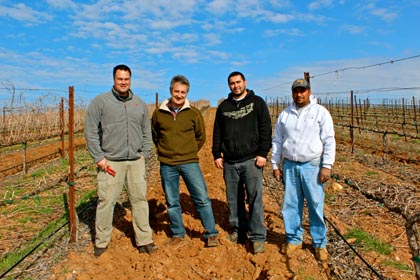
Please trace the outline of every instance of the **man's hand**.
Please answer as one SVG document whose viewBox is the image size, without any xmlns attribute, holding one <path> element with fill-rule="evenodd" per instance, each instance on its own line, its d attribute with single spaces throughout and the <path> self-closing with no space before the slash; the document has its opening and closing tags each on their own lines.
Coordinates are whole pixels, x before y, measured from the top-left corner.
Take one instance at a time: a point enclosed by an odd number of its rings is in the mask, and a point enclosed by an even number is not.
<svg viewBox="0 0 420 280">
<path fill-rule="evenodd" d="M 266 164 L 266 158 L 259 156 L 257 156 L 256 159 L 256 166 L 261 168 L 265 166 Z"/>
<path fill-rule="evenodd" d="M 319 180 L 321 184 L 322 182 L 322 184 L 329 180 L 331 175 L 331 169 L 329 169 L 324 167 L 322 168 L 321 169 L 319 173 Z"/>
<path fill-rule="evenodd" d="M 273 171 L 273 175 L 275 179 L 279 182 L 283 181 L 282 175 L 283 177 L 282 171 L 279 169 L 274 169 Z"/>
<path fill-rule="evenodd" d="M 103 159 L 97 163 L 97 165 L 102 171 L 106 171 L 107 169 L 107 161 L 105 157 L 104 159 Z"/>
<path fill-rule="evenodd" d="M 223 159 L 221 158 L 219 158 L 215 160 L 214 161 L 216 168 L 221 169 L 223 169 Z"/>
</svg>

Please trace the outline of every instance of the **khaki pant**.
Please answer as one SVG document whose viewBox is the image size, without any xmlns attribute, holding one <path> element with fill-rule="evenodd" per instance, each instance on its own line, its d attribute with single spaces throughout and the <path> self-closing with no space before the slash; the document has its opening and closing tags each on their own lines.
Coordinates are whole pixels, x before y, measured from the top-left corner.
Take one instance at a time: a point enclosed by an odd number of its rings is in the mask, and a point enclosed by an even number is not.
<svg viewBox="0 0 420 280">
<path fill-rule="evenodd" d="M 96 212 L 95 228 L 96 232 L 95 241 L 96 248 L 106 248 L 111 239 L 114 208 L 116 203 L 119 198 L 125 182 L 132 210 L 132 223 L 135 235 L 136 246 L 141 246 L 149 244 L 153 242 L 152 237 L 152 230 L 149 224 L 149 207 L 146 195 L 147 193 L 145 162 L 144 158 L 132 161 L 108 161 L 108 165 L 116 172 L 115 178 L 100 169 L 97 176 L 98 184 L 97 188 L 98 198 L 98 202 Z"/>
</svg>

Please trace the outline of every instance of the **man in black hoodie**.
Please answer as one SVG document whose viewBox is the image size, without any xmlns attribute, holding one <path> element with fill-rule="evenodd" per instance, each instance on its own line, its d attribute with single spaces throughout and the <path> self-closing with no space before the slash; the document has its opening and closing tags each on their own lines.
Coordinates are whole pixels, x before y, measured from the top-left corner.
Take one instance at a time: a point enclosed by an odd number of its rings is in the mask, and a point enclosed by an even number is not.
<svg viewBox="0 0 420 280">
<path fill-rule="evenodd" d="M 212 153 L 214 158 L 215 166 L 223 170 L 229 211 L 229 222 L 232 227 L 232 232 L 228 237 L 232 242 L 245 243 L 247 236 L 253 244 L 253 254 L 265 252 L 264 244 L 266 239 L 266 229 L 264 223 L 264 214 L 262 180 L 262 172 L 267 160 L 267 155 L 271 147 L 271 122 L 268 108 L 264 100 L 252 91 L 246 88 L 247 82 L 243 74 L 239 72 L 232 72 L 228 77 L 228 84 L 231 91 L 228 96 L 218 107 L 214 124 Z M 246 212 L 245 197 L 249 204 L 249 216 Z"/>
</svg>

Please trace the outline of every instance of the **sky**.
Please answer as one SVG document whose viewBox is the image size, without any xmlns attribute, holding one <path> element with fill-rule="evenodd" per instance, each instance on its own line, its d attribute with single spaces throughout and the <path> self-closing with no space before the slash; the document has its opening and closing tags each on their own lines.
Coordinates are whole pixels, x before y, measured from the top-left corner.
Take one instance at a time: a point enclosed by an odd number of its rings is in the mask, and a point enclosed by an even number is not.
<svg viewBox="0 0 420 280">
<path fill-rule="evenodd" d="M 169 96 L 169 82 L 174 75 L 181 74 L 187 77 L 191 84 L 188 98 L 193 101 L 210 100 L 212 107 L 229 93 L 227 77 L 232 71 L 240 71 L 246 76 L 248 88 L 267 100 L 291 98 L 291 82 L 309 72 L 313 94 L 322 99 L 349 99 L 351 89 L 358 98 L 420 98 L 420 0 L 364 0 L 316 0 L 312 1 L 266 0 L 243 0 L 239 1 L 221 0 L 204 1 L 178 0 L 92 0 L 88 1 L 74 0 L 0 0 L 0 107 L 9 104 L 11 96 L 27 102 L 46 97 L 68 96 L 68 87 L 73 85 L 77 102 L 88 102 L 97 95 L 111 89 L 113 83 L 112 70 L 116 64 L 127 64 L 132 70 L 132 90 L 147 103 L 154 103 L 158 92 L 159 102 Z"/>
</svg>

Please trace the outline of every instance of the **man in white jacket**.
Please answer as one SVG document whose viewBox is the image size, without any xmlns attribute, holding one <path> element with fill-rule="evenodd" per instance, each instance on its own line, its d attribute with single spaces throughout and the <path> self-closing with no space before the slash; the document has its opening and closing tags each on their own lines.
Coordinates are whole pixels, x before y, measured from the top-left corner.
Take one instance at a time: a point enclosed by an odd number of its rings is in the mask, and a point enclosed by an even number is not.
<svg viewBox="0 0 420 280">
<path fill-rule="evenodd" d="M 272 145 L 272 156 L 271 160 L 273 171 L 273 175 L 277 181 L 283 181 L 285 189 L 282 211 L 287 242 L 281 251 L 289 257 L 298 249 L 302 248 L 303 235 L 302 220 L 304 202 L 306 198 L 309 214 L 310 232 L 316 259 L 323 262 L 328 261 L 328 254 L 326 249 L 327 239 L 326 235 L 327 231 L 323 216 L 324 200 L 324 183 L 330 178 L 331 170 L 335 160 L 335 150 L 336 146 L 334 134 L 334 129 L 332 117 L 326 108 L 318 104 L 312 95 L 309 82 L 304 79 L 296 79 L 292 85 L 292 95 L 294 103 L 285 109 L 279 116 L 276 123 Z"/>
</svg>

